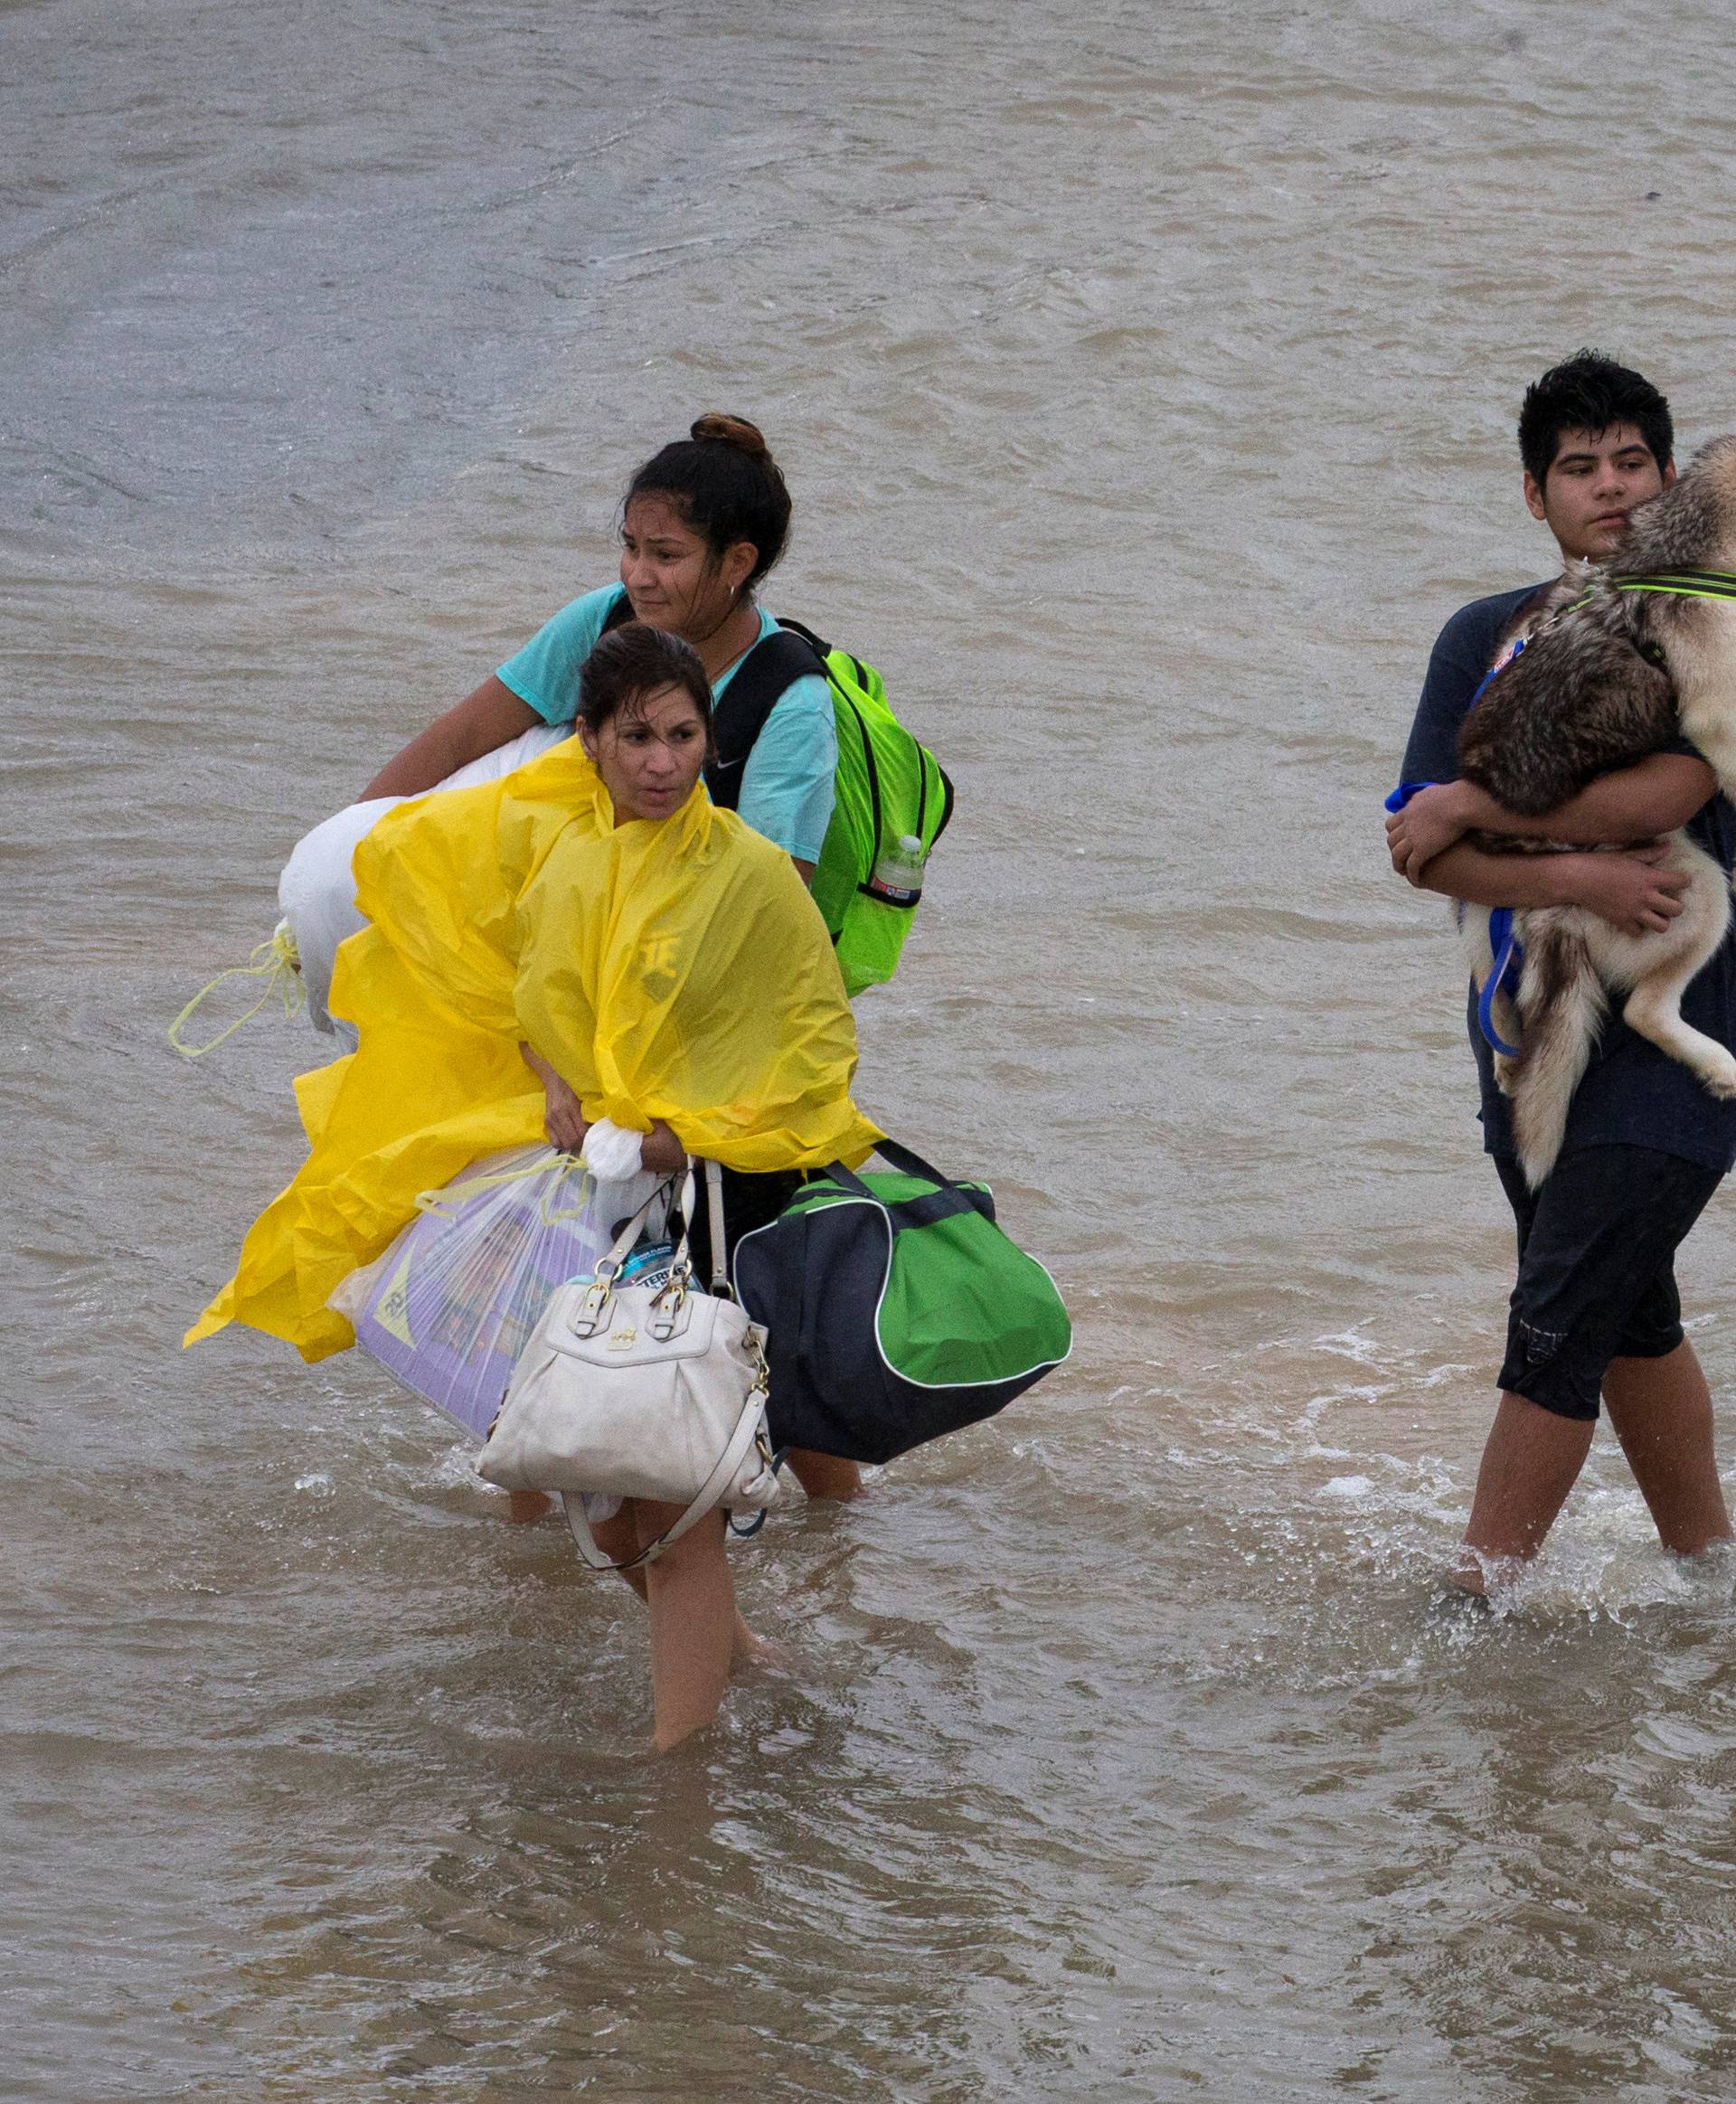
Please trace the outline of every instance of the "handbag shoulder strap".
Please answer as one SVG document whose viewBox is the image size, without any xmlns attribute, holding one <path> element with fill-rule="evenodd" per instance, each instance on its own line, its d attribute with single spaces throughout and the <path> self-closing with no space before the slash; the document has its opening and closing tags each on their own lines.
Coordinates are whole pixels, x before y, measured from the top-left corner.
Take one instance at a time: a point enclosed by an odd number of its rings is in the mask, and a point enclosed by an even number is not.
<svg viewBox="0 0 1736 2104">
<path fill-rule="evenodd" d="M 561 1494 L 569 1526 L 582 1560 L 594 1571 L 632 1571 L 655 1560 L 716 1505 L 760 1434 L 760 1410 L 745 1407 L 732 1435 L 709 1477 L 674 1524 L 636 1555 L 618 1562 L 609 1557 L 597 1543 L 584 1514 L 582 1496 L 578 1494 Z"/>
<path fill-rule="evenodd" d="M 722 1194 L 721 1165 L 708 1158 L 705 1163 L 712 1265 L 711 1291 L 714 1297 L 733 1301 L 736 1297 L 729 1278 L 727 1243 Z M 691 1172 L 687 1189 L 692 1189 Z"/>
</svg>

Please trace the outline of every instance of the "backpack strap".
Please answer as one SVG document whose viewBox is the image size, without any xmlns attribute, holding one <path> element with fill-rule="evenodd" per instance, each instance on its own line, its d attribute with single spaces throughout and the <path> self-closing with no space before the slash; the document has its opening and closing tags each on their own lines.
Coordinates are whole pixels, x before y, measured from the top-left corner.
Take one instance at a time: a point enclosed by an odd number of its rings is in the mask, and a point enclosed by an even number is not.
<svg viewBox="0 0 1736 2104">
<path fill-rule="evenodd" d="M 780 618 L 779 625 L 781 629 L 802 637 L 820 659 L 823 671 L 833 647 L 805 624 L 788 618 Z M 853 658 L 852 662 L 856 665 L 859 677 L 866 672 L 860 661 Z M 863 684 L 868 684 L 863 675 Z"/>
<path fill-rule="evenodd" d="M 797 679 L 815 674 L 825 678 L 827 646 L 800 625 L 783 621 L 778 629 L 754 645 L 741 660 L 713 711 L 713 741 L 717 756 L 703 771 L 712 803 L 722 809 L 737 810 L 743 768 L 772 708 Z M 605 618 L 600 634 L 607 634 L 634 620 L 630 599 L 624 590 Z"/>
<path fill-rule="evenodd" d="M 814 643 L 785 624 L 754 646 L 741 661 L 713 711 L 713 737 L 717 758 L 704 769 L 704 777 L 713 805 L 732 811 L 737 809 L 744 766 L 775 704 L 797 680 L 810 675 L 826 676 L 823 657 L 816 662 Z"/>
<path fill-rule="evenodd" d="M 743 768 L 772 708 L 796 679 L 817 673 L 835 687 L 827 661 L 834 647 L 803 623 L 784 617 L 773 635 L 764 638 L 747 654 L 713 712 L 713 734 L 718 758 L 703 770 L 712 804 L 730 810 L 737 809 Z M 952 819 L 955 799 L 955 787 L 947 771 L 918 741 L 922 769 L 919 779 L 919 832 L 924 827 L 930 769 L 937 778 L 943 812 L 930 844 L 937 844 Z M 876 841 L 881 831 L 877 769 L 865 726 L 853 708 L 863 743 Z M 601 634 L 607 634 L 634 619 L 630 600 L 624 589 L 604 619 Z M 866 666 L 852 656 L 857 681 L 865 690 L 870 684 Z"/>
<path fill-rule="evenodd" d="M 924 763 L 924 787 L 926 790 L 927 769 L 930 763 L 939 778 L 942 800 L 942 813 L 929 846 L 937 845 L 951 822 L 956 800 L 955 786 L 946 770 L 926 748 L 920 748 Z"/>
</svg>

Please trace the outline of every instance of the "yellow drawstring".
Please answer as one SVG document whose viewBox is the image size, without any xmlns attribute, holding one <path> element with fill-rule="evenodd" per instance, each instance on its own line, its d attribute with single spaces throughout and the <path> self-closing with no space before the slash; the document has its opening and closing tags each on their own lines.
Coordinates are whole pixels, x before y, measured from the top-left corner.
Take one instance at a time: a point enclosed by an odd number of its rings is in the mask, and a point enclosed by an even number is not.
<svg viewBox="0 0 1736 2104">
<path fill-rule="evenodd" d="M 280 921 L 270 939 L 253 948 L 247 965 L 222 971 L 187 1003 L 166 1032 L 169 1043 L 185 1058 L 197 1059 L 222 1043 L 278 996 L 286 1016 L 294 1016 L 305 1000 L 297 948 L 288 920 Z M 258 1001 L 209 1042 L 197 1047 L 185 1043 L 182 1033 L 194 1013 L 220 985 L 231 978 L 259 978 L 265 982 Z"/>
<path fill-rule="evenodd" d="M 550 1226 L 583 1215 L 594 1181 L 589 1167 L 577 1157 L 551 1150 L 515 1169 L 501 1171 L 418 1193 L 414 1202 L 419 1212 L 443 1213 L 448 1207 L 461 1205 L 485 1192 L 519 1180 L 552 1175 L 552 1189 L 543 1198 L 541 1214 L 542 1225 Z M 569 1175 L 576 1171 L 580 1180 L 575 1204 L 550 1212 L 550 1199 L 556 1197 Z"/>
<path fill-rule="evenodd" d="M 551 1148 L 525 1165 L 418 1193 L 414 1201 L 419 1212 L 441 1214 L 450 1206 L 459 1206 L 484 1192 L 521 1180 L 547 1175 L 552 1180 L 541 1205 L 541 1224 L 551 1227 L 585 1215 L 597 1184 L 593 1173 L 580 1157 Z M 569 1176 L 575 1175 L 580 1178 L 572 1203 L 564 1207 L 551 1202 L 558 1200 Z M 673 1188 L 673 1177 L 666 1181 Z"/>
</svg>

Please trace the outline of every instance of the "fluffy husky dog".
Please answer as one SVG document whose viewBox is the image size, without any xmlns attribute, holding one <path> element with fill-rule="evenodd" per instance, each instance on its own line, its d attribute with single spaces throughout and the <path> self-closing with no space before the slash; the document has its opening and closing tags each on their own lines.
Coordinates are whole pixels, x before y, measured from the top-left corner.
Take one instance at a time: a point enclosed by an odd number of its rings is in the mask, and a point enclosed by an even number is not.
<svg viewBox="0 0 1736 2104">
<path fill-rule="evenodd" d="M 1542 815 L 1575 795 L 1597 777 L 1635 763 L 1683 734 L 1708 759 L 1727 795 L 1736 794 L 1736 599 L 1621 588 L 1620 579 L 1692 570 L 1736 576 L 1736 435 L 1712 440 L 1675 484 L 1635 512 L 1609 571 L 1565 581 L 1527 616 L 1533 628 L 1524 649 L 1497 674 L 1467 719 L 1460 739 L 1460 772 L 1517 816 Z M 1496 1058 L 1497 1079 L 1512 1099 L 1515 1139 L 1527 1181 L 1535 1189 L 1561 1151 L 1571 1096 L 1586 1069 L 1605 1010 L 1606 988 L 1627 994 L 1621 1014 L 1631 1028 L 1689 1067 L 1714 1096 L 1736 1096 L 1736 1059 L 1722 1045 L 1681 1020 L 1681 995 L 1723 940 L 1731 915 L 1730 888 L 1719 864 L 1680 831 L 1670 836 L 1667 866 L 1690 873 L 1683 910 L 1665 931 L 1629 937 L 1582 907 L 1531 908 L 1514 915 L 1525 961 L 1516 997 L 1518 1055 Z M 1479 990 L 1492 968 L 1488 908 L 1465 907 L 1460 921 Z M 1492 852 L 1537 852 L 1543 844 L 1477 832 L 1474 844 Z"/>
</svg>

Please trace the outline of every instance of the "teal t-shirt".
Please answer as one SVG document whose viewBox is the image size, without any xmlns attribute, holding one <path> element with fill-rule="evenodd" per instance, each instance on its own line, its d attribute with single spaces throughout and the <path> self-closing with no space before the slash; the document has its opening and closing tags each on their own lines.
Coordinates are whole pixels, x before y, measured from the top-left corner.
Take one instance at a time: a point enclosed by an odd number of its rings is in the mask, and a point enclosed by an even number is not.
<svg viewBox="0 0 1736 2104">
<path fill-rule="evenodd" d="M 832 815 L 838 754 L 833 702 L 826 677 L 817 674 L 798 678 L 781 695 L 768 716 L 744 768 L 737 811 L 745 823 L 795 857 L 817 863 Z M 618 583 L 584 595 L 560 609 L 525 646 L 497 668 L 496 677 L 549 724 L 573 722 L 579 705 L 581 666 L 603 632 L 604 623 L 625 590 Z M 712 686 L 714 703 L 722 699 L 741 660 L 738 659 Z M 760 640 L 778 630 L 778 623 L 761 608 Z"/>
</svg>

